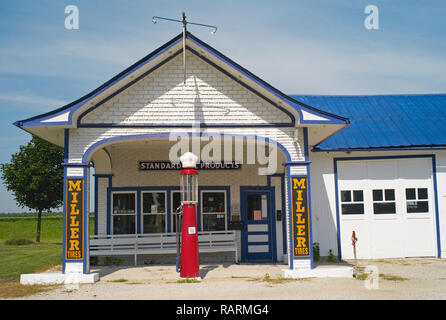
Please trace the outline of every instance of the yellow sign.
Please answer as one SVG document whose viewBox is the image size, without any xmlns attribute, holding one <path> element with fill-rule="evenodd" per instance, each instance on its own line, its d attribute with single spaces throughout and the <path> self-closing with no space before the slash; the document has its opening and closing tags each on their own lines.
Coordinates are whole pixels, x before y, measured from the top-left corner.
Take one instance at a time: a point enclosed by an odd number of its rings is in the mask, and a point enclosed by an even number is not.
<svg viewBox="0 0 446 320">
<path fill-rule="evenodd" d="M 310 237 L 309 222 L 308 199 L 308 179 L 305 177 L 291 177 L 291 203 L 292 215 L 293 255 L 295 257 L 310 257 Z"/>
<path fill-rule="evenodd" d="M 66 231 L 65 244 L 66 260 L 83 260 L 83 225 L 84 221 L 83 198 L 84 183 L 83 179 L 66 179 L 66 202 L 65 206 L 66 214 Z"/>
</svg>

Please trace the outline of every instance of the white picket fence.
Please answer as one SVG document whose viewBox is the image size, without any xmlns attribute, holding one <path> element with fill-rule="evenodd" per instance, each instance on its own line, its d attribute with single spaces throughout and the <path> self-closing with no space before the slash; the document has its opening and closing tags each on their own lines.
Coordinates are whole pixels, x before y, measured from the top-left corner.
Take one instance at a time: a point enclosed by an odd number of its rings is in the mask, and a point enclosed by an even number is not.
<svg viewBox="0 0 446 320">
<path fill-rule="evenodd" d="M 90 236 L 90 256 L 103 256 L 126 255 L 134 255 L 135 267 L 137 263 L 137 255 L 146 254 L 174 254 L 177 252 L 176 245 L 177 237 L 176 233 L 153 233 L 151 234 L 106 235 L 94 235 Z M 198 232 L 198 238 L 199 252 L 235 252 L 235 262 L 238 262 L 238 255 L 235 231 L 210 231 L 208 232 Z"/>
</svg>

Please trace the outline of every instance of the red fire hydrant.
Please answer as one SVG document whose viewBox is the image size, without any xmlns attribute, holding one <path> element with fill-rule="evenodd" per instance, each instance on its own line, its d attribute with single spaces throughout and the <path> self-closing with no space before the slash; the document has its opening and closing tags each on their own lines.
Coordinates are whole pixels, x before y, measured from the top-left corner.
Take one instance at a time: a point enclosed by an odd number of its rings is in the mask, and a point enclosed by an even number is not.
<svg viewBox="0 0 446 320">
<path fill-rule="evenodd" d="M 181 172 L 180 184 L 181 198 L 181 202 L 183 209 L 182 236 L 181 243 L 180 278 L 199 278 L 199 262 L 198 239 L 197 228 L 196 209 L 196 205 L 198 201 L 198 173 L 196 169 L 197 156 L 187 151 L 180 159 L 184 168 Z"/>
<path fill-rule="evenodd" d="M 355 231 L 352 231 L 352 235 L 351 237 L 352 243 L 354 254 L 354 259 L 355 263 L 354 270 L 354 277 L 357 278 L 357 264 L 356 247 L 356 243 L 358 240 L 358 238 L 356 236 Z"/>
</svg>

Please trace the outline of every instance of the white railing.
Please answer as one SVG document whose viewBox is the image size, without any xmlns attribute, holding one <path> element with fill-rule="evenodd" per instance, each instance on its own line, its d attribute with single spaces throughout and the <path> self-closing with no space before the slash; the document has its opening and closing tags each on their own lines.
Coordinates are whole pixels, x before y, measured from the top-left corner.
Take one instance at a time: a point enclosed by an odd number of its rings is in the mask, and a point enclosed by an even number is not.
<svg viewBox="0 0 446 320">
<path fill-rule="evenodd" d="M 94 235 L 90 236 L 90 256 L 133 255 L 136 263 L 138 254 L 172 254 L 177 252 L 177 244 L 176 246 L 177 237 L 176 233 L 154 233 L 152 234 L 139 234 L 117 235 Z M 199 252 L 210 252 L 235 251 L 235 261 L 238 261 L 237 245 L 235 231 L 209 231 L 207 232 L 198 232 L 198 238 Z"/>
</svg>

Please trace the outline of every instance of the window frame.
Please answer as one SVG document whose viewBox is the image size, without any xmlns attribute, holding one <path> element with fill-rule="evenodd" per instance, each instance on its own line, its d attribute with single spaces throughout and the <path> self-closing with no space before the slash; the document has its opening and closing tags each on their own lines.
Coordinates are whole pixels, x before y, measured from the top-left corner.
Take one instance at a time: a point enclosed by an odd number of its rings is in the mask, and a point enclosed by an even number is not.
<svg viewBox="0 0 446 320">
<path fill-rule="evenodd" d="M 142 234 L 146 234 L 144 231 L 144 218 L 145 216 L 156 215 L 164 215 L 165 217 L 165 221 L 164 232 L 161 233 L 166 233 L 168 224 L 167 221 L 168 201 L 168 199 L 167 190 L 158 189 L 153 189 L 155 190 L 142 190 L 141 193 L 141 232 Z M 165 207 L 164 213 L 160 213 L 144 212 L 144 194 L 149 194 L 152 193 L 164 193 L 164 209 Z M 153 233 L 148 233 L 151 234 Z"/>
<path fill-rule="evenodd" d="M 371 208 L 372 210 L 372 215 L 375 217 L 387 217 L 397 217 L 398 213 L 397 202 L 398 204 L 397 197 L 397 191 L 398 189 L 394 187 L 378 187 L 371 189 L 372 193 L 371 192 L 372 198 L 371 196 L 372 204 Z M 375 204 L 390 204 L 388 203 L 393 203 L 395 208 L 394 212 L 390 213 L 376 213 L 375 210 Z M 382 200 L 375 200 L 373 196 L 374 191 L 381 191 L 382 193 Z M 387 200 L 386 191 L 387 190 L 393 190 L 393 200 Z"/>
<path fill-rule="evenodd" d="M 404 196 L 405 214 L 406 214 L 408 218 L 413 218 L 419 216 L 425 216 L 430 214 L 431 212 L 432 206 L 431 202 L 430 193 L 432 193 L 427 186 L 423 186 L 421 187 L 405 187 L 404 190 Z M 408 202 L 427 202 L 427 212 L 408 212 L 407 207 Z M 408 189 L 415 189 L 415 199 L 407 199 L 407 193 L 406 193 Z M 420 189 L 426 189 L 427 193 L 427 198 L 425 199 L 419 199 L 419 194 L 418 190 Z"/>
<path fill-rule="evenodd" d="M 228 202 L 227 204 L 228 196 L 228 190 L 224 189 L 213 189 L 212 188 L 208 189 L 200 190 L 200 224 L 201 228 L 200 230 L 204 231 L 204 224 L 203 226 L 204 220 L 204 215 L 211 215 L 224 214 L 225 224 L 225 229 L 223 230 L 218 230 L 219 231 L 227 231 L 228 229 Z M 204 205 L 203 196 L 204 193 L 223 193 L 224 195 L 224 205 L 225 211 L 223 212 L 204 212 L 203 207 L 204 209 L 203 203 Z M 216 230 L 212 230 L 214 231 L 218 231 Z M 207 232 L 213 232 L 209 231 Z"/>
<path fill-rule="evenodd" d="M 357 188 L 356 189 L 352 189 L 340 190 L 339 198 L 340 212 L 342 217 L 345 218 L 364 218 L 365 214 L 366 214 L 365 197 L 365 190 Z M 344 213 L 343 210 L 342 205 L 344 204 L 362 204 L 363 208 L 363 212 L 361 213 Z M 355 201 L 354 198 L 354 192 L 357 191 L 361 191 L 362 193 L 362 201 Z M 342 198 L 342 193 L 345 192 L 349 192 L 350 194 L 350 201 L 343 201 Z"/>
<path fill-rule="evenodd" d="M 170 193 L 170 206 L 171 210 L 170 214 L 171 226 L 171 232 L 177 232 L 174 230 L 175 226 L 175 222 L 174 218 L 177 214 L 176 211 L 177 207 L 174 206 L 174 193 L 178 193 L 180 198 L 180 206 L 181 204 L 181 193 L 180 189 L 176 190 L 171 190 Z M 181 230 L 180 231 L 181 233 Z"/>
<path fill-rule="evenodd" d="M 111 211 L 110 232 L 113 235 L 120 235 L 114 232 L 114 217 L 117 216 L 134 216 L 135 222 L 135 233 L 133 234 L 137 234 L 137 225 L 138 221 L 137 216 L 138 212 L 138 208 L 137 206 L 138 202 L 137 197 L 138 199 L 137 191 L 135 190 L 130 190 L 126 191 L 111 191 L 110 208 Z M 114 196 L 118 194 L 134 194 L 135 198 L 134 213 L 114 213 L 113 202 L 114 204 Z"/>
</svg>

